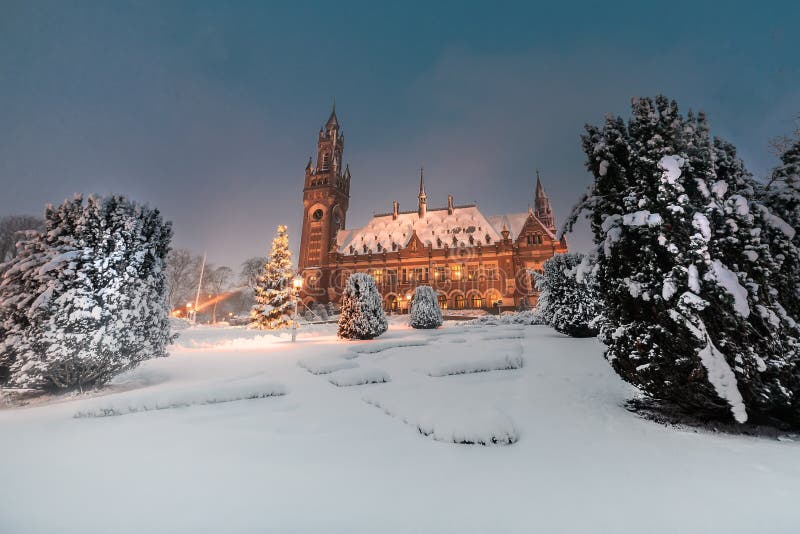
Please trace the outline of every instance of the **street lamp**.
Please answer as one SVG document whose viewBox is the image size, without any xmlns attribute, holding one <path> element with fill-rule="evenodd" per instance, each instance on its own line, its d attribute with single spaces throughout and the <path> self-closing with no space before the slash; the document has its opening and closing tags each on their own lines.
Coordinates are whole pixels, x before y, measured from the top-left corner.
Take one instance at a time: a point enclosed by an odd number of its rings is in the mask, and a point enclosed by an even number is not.
<svg viewBox="0 0 800 534">
<path fill-rule="evenodd" d="M 301 276 L 297 276 L 293 279 L 292 283 L 294 291 L 293 290 L 294 308 L 294 315 L 292 327 L 292 334 L 291 341 L 294 342 L 296 341 L 297 324 L 298 302 L 297 298 L 299 293 L 303 286 L 303 279 Z"/>
</svg>

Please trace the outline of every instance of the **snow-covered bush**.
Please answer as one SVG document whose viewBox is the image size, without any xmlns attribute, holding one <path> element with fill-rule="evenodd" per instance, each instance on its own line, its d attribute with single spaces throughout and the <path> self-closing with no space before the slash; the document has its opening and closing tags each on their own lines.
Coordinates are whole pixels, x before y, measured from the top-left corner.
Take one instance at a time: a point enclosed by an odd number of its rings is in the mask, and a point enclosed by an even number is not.
<svg viewBox="0 0 800 534">
<path fill-rule="evenodd" d="M 800 227 L 800 136 L 793 141 L 789 142 L 780 157 L 781 163 L 772 171 L 769 182 L 758 190 L 759 196 L 769 211 L 779 219 L 771 219 L 772 223 L 764 229 L 771 246 L 773 257 L 779 260 L 779 266 L 771 274 L 771 280 L 778 292 L 778 299 L 789 314 L 795 318 L 800 317 L 800 236 L 797 231 Z"/>
<path fill-rule="evenodd" d="M 591 273 L 592 264 L 589 257 L 583 254 L 570 253 L 555 255 L 543 264 L 543 274 L 536 274 L 536 285 L 541 294 L 535 311 L 544 323 L 550 325 L 558 331 L 572 337 L 589 337 L 596 336 L 598 332 L 598 319 L 600 308 Z"/>
<path fill-rule="evenodd" d="M 343 292 L 341 309 L 338 324 L 338 336 L 345 339 L 372 339 L 384 333 L 389 326 L 382 306 L 382 300 L 372 277 L 365 273 L 354 273 L 348 278 Z"/>
<path fill-rule="evenodd" d="M 430 286 L 422 285 L 416 287 L 410 311 L 410 326 L 417 329 L 432 329 L 437 328 L 442 325 L 443 319 L 442 313 L 438 303 L 438 297 L 436 292 Z"/>
<path fill-rule="evenodd" d="M 328 319 L 328 315 L 326 306 L 322 304 L 317 304 L 315 307 L 315 312 L 318 320 L 327 321 Z"/>
<path fill-rule="evenodd" d="M 251 309 L 251 328 L 273 330 L 291 326 L 294 313 L 294 302 L 292 296 L 293 289 L 291 285 L 293 274 L 293 269 L 286 226 L 280 225 L 277 229 L 277 234 L 273 241 L 270 256 L 264 267 L 262 274 L 258 277 L 255 288 L 255 303 Z"/>
<path fill-rule="evenodd" d="M 158 211 L 134 203 L 121 196 L 89 197 L 85 203 L 79 195 L 57 207 L 47 206 L 44 231 L 31 233 L 20 246 L 18 256 L 3 266 L 0 284 L 0 374 L 9 387 L 49 390 L 82 389 L 102 385 L 119 373 L 132 368 L 145 359 L 167 355 L 166 346 L 172 341 L 166 297 L 165 264 L 172 232 L 170 223 L 165 223 Z"/>
<path fill-rule="evenodd" d="M 548 324 L 543 321 L 537 310 L 530 310 L 521 312 L 505 313 L 499 315 L 485 315 L 460 324 L 464 324 L 472 326 L 478 326 L 489 325 L 493 326 L 508 325 L 541 325 Z"/>
<path fill-rule="evenodd" d="M 597 256 L 596 278 L 603 309 L 600 338 L 607 346 L 606 357 L 620 376 L 658 399 L 667 400 L 701 417 L 800 424 L 797 324 L 778 301 L 779 290 L 771 285 L 771 276 L 782 263 L 770 241 L 771 229 L 780 228 L 783 235 L 794 231 L 756 198 L 756 186 L 729 143 L 711 139 L 704 114 L 681 116 L 675 102 L 661 97 L 633 100 L 631 120 L 608 117 L 603 127 L 588 126 L 582 141 L 594 182 L 566 223 L 567 230 L 581 211 L 589 212 Z"/>
<path fill-rule="evenodd" d="M 336 303 L 332 301 L 327 304 L 327 312 L 329 317 L 340 314 L 339 313 L 339 308 L 336 304 Z"/>
</svg>

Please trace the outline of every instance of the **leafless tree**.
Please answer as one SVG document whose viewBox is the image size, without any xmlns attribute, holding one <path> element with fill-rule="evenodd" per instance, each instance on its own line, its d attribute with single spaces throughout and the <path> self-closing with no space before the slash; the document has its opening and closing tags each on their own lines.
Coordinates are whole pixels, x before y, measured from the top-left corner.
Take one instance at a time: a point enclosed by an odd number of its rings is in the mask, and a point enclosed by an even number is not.
<svg viewBox="0 0 800 534">
<path fill-rule="evenodd" d="M 212 309 L 212 323 L 216 323 L 216 315 L 217 305 L 221 297 L 230 286 L 230 282 L 233 276 L 233 270 L 229 267 L 225 266 L 213 267 L 207 265 L 205 271 L 203 285 L 206 291 L 213 300 Z"/>
<path fill-rule="evenodd" d="M 783 135 L 771 138 L 769 141 L 771 151 L 776 157 L 780 157 L 797 139 L 800 139 L 800 114 L 793 120 L 793 129 L 791 135 Z"/>
<path fill-rule="evenodd" d="M 245 261 L 241 264 L 240 279 L 241 283 L 252 289 L 255 287 L 257 279 L 263 271 L 267 260 L 265 257 L 254 257 Z"/>
<path fill-rule="evenodd" d="M 0 217 L 0 262 L 4 262 L 15 257 L 17 253 L 16 244 L 23 238 L 26 231 L 42 229 L 43 221 L 40 217 L 25 215 L 8 216 Z"/>
<path fill-rule="evenodd" d="M 187 302 L 194 300 L 195 293 L 199 280 L 202 257 L 194 254 L 190 250 L 178 248 L 170 251 L 167 260 L 168 301 L 171 308 L 182 305 Z"/>
</svg>

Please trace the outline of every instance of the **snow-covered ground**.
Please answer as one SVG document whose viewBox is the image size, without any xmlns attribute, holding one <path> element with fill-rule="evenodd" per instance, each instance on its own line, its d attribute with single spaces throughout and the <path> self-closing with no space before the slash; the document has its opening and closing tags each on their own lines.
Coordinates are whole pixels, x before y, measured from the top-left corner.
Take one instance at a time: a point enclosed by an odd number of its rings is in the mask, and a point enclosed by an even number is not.
<svg viewBox="0 0 800 534">
<path fill-rule="evenodd" d="M 253 532 L 396 533 L 422 532 L 451 533 L 791 533 L 800 530 L 800 443 L 693 431 L 663 426 L 637 417 L 621 407 L 634 393 L 612 373 L 596 340 L 568 339 L 543 326 L 447 324 L 435 331 L 413 331 L 395 320 L 386 334 L 373 341 L 345 342 L 335 339 L 335 324 L 306 327 L 294 345 L 287 338 L 234 328 L 197 328 L 184 331 L 170 358 L 148 362 L 120 379 L 103 395 L 65 400 L 41 406 L 0 410 L 0 533 L 31 533 Z"/>
</svg>

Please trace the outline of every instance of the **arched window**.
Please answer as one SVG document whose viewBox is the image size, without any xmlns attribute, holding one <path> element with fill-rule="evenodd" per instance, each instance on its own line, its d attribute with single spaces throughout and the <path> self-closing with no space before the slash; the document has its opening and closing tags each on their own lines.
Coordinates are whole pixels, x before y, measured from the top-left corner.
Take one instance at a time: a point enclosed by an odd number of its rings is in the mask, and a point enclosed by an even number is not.
<svg viewBox="0 0 800 534">
<path fill-rule="evenodd" d="M 474 309 L 478 309 L 483 307 L 483 300 L 480 295 L 481 294 L 475 293 L 471 296 L 470 305 L 470 307 Z"/>
<path fill-rule="evenodd" d="M 445 294 L 440 293 L 438 296 L 438 302 L 440 309 L 447 309 L 447 298 Z"/>
<path fill-rule="evenodd" d="M 454 308 L 457 309 L 463 309 L 465 306 L 465 299 L 463 295 L 459 294 L 457 294 L 454 298 Z"/>
</svg>

